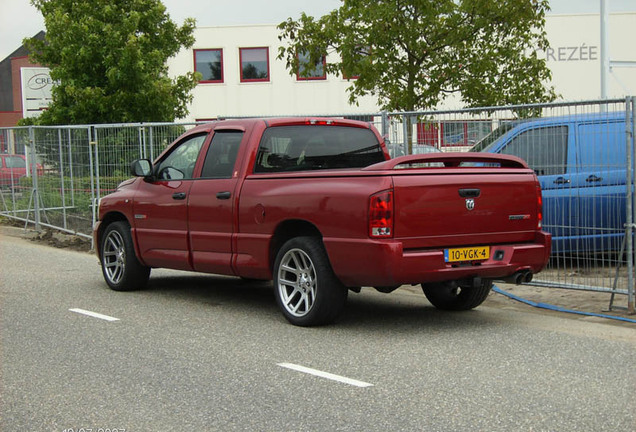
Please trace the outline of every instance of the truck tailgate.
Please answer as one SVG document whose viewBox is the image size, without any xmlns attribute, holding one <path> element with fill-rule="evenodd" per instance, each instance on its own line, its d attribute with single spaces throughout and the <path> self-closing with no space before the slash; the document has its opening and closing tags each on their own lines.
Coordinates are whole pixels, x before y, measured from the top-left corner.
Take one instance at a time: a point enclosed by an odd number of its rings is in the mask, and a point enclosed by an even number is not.
<svg viewBox="0 0 636 432">
<path fill-rule="evenodd" d="M 433 155 L 409 156 L 385 163 L 385 167 L 393 165 L 392 173 L 394 189 L 394 218 L 393 237 L 401 241 L 405 250 L 414 249 L 441 248 L 528 242 L 534 241 L 539 224 L 541 202 L 539 185 L 535 175 L 521 159 L 506 157 L 502 159 L 451 153 Z M 407 169 L 396 169 L 406 163 Z M 428 167 L 417 167 L 423 164 Z"/>
<path fill-rule="evenodd" d="M 395 214 L 394 238 L 402 240 L 405 249 L 439 247 L 533 241 L 535 237 L 538 207 L 536 186 L 531 173 L 519 174 L 460 173 L 458 169 L 451 175 L 437 175 L 430 173 L 415 175 L 394 175 L 394 186 Z"/>
</svg>

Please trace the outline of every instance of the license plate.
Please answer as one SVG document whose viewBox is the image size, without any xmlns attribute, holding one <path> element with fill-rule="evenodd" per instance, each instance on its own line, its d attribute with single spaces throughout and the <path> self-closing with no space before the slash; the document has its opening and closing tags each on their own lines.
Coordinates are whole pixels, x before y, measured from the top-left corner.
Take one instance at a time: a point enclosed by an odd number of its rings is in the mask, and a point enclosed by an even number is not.
<svg viewBox="0 0 636 432">
<path fill-rule="evenodd" d="M 464 248 L 444 249 L 444 256 L 445 262 L 459 262 L 464 261 L 485 260 L 489 258 L 489 246 L 484 246 L 480 247 L 470 247 Z"/>
</svg>

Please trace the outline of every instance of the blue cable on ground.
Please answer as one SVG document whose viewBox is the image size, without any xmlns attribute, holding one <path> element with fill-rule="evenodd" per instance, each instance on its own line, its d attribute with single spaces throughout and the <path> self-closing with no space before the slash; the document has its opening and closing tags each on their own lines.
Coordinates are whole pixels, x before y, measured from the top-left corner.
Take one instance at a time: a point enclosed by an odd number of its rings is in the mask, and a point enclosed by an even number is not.
<svg viewBox="0 0 636 432">
<path fill-rule="evenodd" d="M 549 304 L 528 300 L 501 289 L 495 285 L 493 285 L 493 291 L 508 297 L 512 299 L 534 307 L 560 312 L 572 313 L 580 315 L 598 317 L 605 318 L 627 322 L 636 323 L 635 319 L 626 318 L 617 316 L 579 311 L 569 309 Z"/>
</svg>

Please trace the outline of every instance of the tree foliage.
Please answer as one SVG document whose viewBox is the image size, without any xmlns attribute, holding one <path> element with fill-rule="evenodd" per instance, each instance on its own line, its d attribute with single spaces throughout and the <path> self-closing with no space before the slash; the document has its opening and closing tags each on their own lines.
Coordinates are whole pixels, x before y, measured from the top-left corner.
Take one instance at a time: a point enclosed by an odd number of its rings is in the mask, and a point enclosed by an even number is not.
<svg viewBox="0 0 636 432">
<path fill-rule="evenodd" d="M 548 0 L 345 0 L 340 8 L 318 19 L 302 14 L 299 20 L 288 19 L 277 26 L 281 31 L 279 39 L 285 43 L 279 50 L 279 59 L 285 59 L 291 74 L 299 70 L 299 52 L 309 56 L 314 63 L 327 53 L 327 73 L 357 77 L 348 89 L 350 104 L 365 95 L 375 95 L 383 109 L 408 111 L 433 108 L 450 94 L 457 94 L 468 107 L 541 102 L 556 98 L 553 87 L 547 87 L 552 74 L 535 51 L 547 49 L 548 43 L 544 29 Z"/>
<path fill-rule="evenodd" d="M 188 18 L 180 28 L 170 18 L 160 0 L 32 0 L 32 4 L 43 14 L 46 28 L 45 41 L 27 38 L 24 42 L 31 52 L 34 60 L 51 68 L 51 77 L 57 82 L 53 89 L 53 103 L 38 119 L 38 124 L 84 124 L 129 122 L 172 121 L 187 115 L 187 104 L 192 100 L 191 91 L 197 83 L 197 76 L 191 73 L 172 79 L 168 76 L 166 61 L 183 47 L 190 47 L 194 42 L 193 32 L 196 21 Z"/>
</svg>

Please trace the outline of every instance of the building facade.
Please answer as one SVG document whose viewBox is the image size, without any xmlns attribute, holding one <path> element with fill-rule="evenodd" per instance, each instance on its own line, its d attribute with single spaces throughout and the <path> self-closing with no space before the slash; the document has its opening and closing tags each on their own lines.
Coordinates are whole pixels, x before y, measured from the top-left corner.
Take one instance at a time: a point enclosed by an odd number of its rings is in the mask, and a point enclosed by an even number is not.
<svg viewBox="0 0 636 432">
<path fill-rule="evenodd" d="M 202 72 L 203 78 L 194 91 L 186 121 L 215 119 L 220 117 L 288 115 L 342 115 L 353 116 L 379 112 L 380 108 L 373 96 L 359 97 L 357 105 L 350 104 L 347 89 L 355 78 L 325 74 L 318 63 L 310 74 L 287 70 L 285 60 L 277 58 L 280 45 L 276 25 L 201 27 L 195 30 L 195 45 L 191 48 L 185 49 L 169 60 L 169 72 L 173 77 L 194 71 Z M 600 19 L 598 14 L 579 14 L 575 15 L 547 15 L 546 20 L 546 31 L 550 45 L 549 49 L 538 52 L 546 61 L 553 74 L 551 83 L 562 100 L 573 101 L 599 99 L 601 95 L 601 54 Z M 22 68 L 37 66 L 29 63 L 26 50 L 21 47 L 0 63 L 0 126 L 14 126 L 23 115 L 24 104 L 20 77 Z M 609 18 L 609 55 L 611 61 L 636 62 L 636 49 L 632 46 L 636 36 L 636 12 L 612 13 Z M 608 97 L 613 98 L 636 94 L 636 67 L 612 67 L 610 75 Z M 450 97 L 438 108 L 453 109 L 462 107 L 458 98 Z M 44 37 L 42 32 L 35 37 Z"/>
<path fill-rule="evenodd" d="M 352 115 L 378 112 L 380 108 L 372 96 L 360 98 L 357 105 L 349 105 L 347 89 L 352 81 L 342 76 L 324 75 L 307 78 L 299 77 L 295 70 L 292 74 L 286 69 L 285 60 L 277 59 L 280 42 L 278 38 L 279 33 L 275 25 L 204 27 L 195 30 L 196 41 L 193 48 L 181 51 L 169 64 L 171 74 L 175 75 L 197 70 L 205 76 L 193 93 L 194 97 L 187 120 L 201 120 L 229 116 L 243 116 L 303 114 L 314 115 Z M 546 17 L 546 31 L 551 47 L 545 51 L 538 51 L 538 55 L 544 58 L 553 75 L 551 83 L 562 100 L 571 101 L 599 99 L 601 95 L 600 84 L 601 58 L 600 43 L 600 19 L 598 14 L 581 14 L 577 15 L 550 15 Z M 610 15 L 609 34 L 610 59 L 636 62 L 636 52 L 631 41 L 636 40 L 636 13 L 615 13 Z M 608 98 L 636 94 L 636 68 L 616 67 L 611 69 Z M 462 108 L 459 99 L 450 97 L 438 108 L 447 109 Z M 246 68 L 257 68 L 261 75 L 245 74 Z"/>
</svg>

